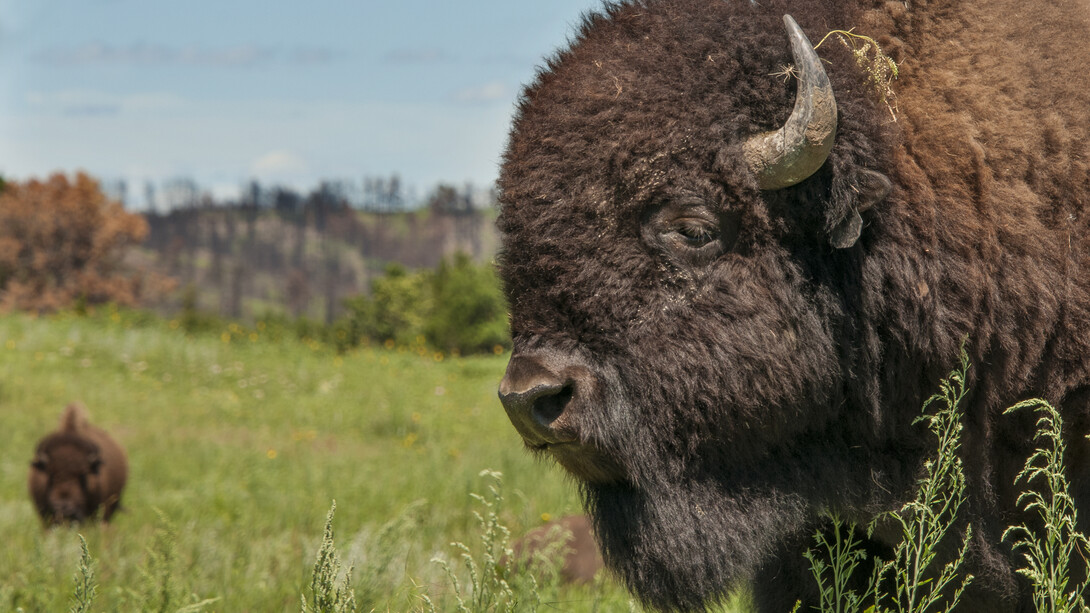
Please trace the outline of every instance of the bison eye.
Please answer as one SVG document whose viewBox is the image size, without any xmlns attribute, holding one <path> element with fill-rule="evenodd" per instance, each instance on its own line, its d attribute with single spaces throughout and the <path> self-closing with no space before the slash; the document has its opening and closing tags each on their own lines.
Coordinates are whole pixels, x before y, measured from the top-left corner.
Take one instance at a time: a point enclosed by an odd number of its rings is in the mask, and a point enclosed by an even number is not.
<svg viewBox="0 0 1090 613">
<path fill-rule="evenodd" d="M 683 241 L 687 247 L 698 249 L 719 240 L 719 231 L 717 227 L 701 219 L 680 219 L 677 226 L 671 233 L 676 235 L 672 239 Z"/>
<path fill-rule="evenodd" d="M 729 248 L 736 231 L 727 231 L 726 226 L 733 227 L 722 215 L 701 202 L 674 201 L 661 204 L 653 208 L 645 219 L 643 233 L 644 239 L 655 246 L 680 263 L 699 266 L 709 264 Z"/>
</svg>

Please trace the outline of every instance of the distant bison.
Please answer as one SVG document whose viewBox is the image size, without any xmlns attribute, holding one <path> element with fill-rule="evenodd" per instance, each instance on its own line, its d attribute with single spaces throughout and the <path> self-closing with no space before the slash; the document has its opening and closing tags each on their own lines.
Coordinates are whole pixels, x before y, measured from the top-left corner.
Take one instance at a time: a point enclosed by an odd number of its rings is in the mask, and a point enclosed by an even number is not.
<svg viewBox="0 0 1090 613">
<path fill-rule="evenodd" d="M 31 497 L 44 523 L 48 525 L 70 522 L 79 522 L 96 517 L 101 506 L 101 519 L 107 522 L 119 507 L 128 472 L 127 458 L 124 449 L 103 430 L 90 424 L 85 408 L 78 404 L 70 404 L 63 413 L 58 430 L 42 438 L 38 444 L 29 472 L 28 484 Z"/>
<path fill-rule="evenodd" d="M 607 564 L 645 603 L 665 610 L 702 610 L 739 583 L 752 582 L 758 611 L 776 613 L 818 605 L 817 587 L 803 555 L 830 512 L 863 525 L 910 500 L 935 440 L 915 419 L 939 380 L 957 364 L 963 338 L 972 364 L 961 440 L 968 492 L 962 518 L 973 527 L 965 569 L 975 576 L 958 610 L 989 613 L 1032 610 L 1032 593 L 1016 570 L 1024 561 L 1002 537 L 1006 527 L 1032 519 L 1021 511 L 1014 479 L 1034 447 L 1033 415 L 1002 416 L 1003 409 L 1026 397 L 1043 396 L 1062 411 L 1081 530 L 1090 528 L 1090 273 L 1090 3 L 1083 0 L 613 0 L 587 16 L 568 47 L 550 58 L 521 98 L 500 174 L 501 273 L 510 308 L 514 351 L 498 392 L 511 421 L 533 452 L 553 458 L 578 480 Z M 848 30 L 871 37 L 899 63 L 893 98 L 877 65 L 860 66 L 851 50 L 827 32 Z M 868 551 L 890 551 L 901 534 L 882 525 L 864 537 Z"/>
<path fill-rule="evenodd" d="M 513 557 L 516 563 L 523 567 L 534 565 L 533 557 L 539 553 L 553 554 L 557 557 L 564 556 L 559 571 L 559 578 L 566 583 L 590 583 L 603 566 L 603 560 L 594 539 L 589 518 L 584 515 L 563 517 L 549 522 L 528 532 L 513 544 Z"/>
</svg>

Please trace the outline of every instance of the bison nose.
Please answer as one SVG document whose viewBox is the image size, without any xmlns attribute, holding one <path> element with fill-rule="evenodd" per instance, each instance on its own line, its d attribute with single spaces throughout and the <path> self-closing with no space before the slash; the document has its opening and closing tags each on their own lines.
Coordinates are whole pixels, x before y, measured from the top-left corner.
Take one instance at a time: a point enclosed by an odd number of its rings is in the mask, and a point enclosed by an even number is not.
<svg viewBox="0 0 1090 613">
<path fill-rule="evenodd" d="M 528 355 L 516 355 L 511 358 L 504 376 L 499 385 L 499 397 L 512 423 L 529 446 L 542 449 L 548 445 L 573 441 L 577 438 L 570 424 L 569 408 L 576 391 L 576 379 L 566 375 L 563 368 L 549 368 L 543 356 Z"/>
</svg>

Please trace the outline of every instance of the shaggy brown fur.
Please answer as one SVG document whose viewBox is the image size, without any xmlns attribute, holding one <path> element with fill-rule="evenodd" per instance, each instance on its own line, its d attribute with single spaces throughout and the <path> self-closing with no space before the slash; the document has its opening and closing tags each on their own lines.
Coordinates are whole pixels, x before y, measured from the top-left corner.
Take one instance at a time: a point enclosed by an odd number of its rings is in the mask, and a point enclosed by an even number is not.
<svg viewBox="0 0 1090 613">
<path fill-rule="evenodd" d="M 1085 0 L 915 0 L 911 2 L 867 0 L 627 0 L 588 16 L 571 46 L 551 59 L 522 99 L 501 173 L 502 274 L 511 307 L 515 350 L 508 378 L 538 369 L 567 382 L 564 402 L 550 409 L 561 445 L 532 444 L 560 461 L 579 479 L 608 563 L 645 602 L 663 609 L 700 609 L 738 582 L 754 579 L 759 611 L 779 612 L 814 603 L 813 583 L 801 554 L 826 510 L 863 522 L 908 500 L 932 441 L 915 419 L 923 401 L 953 366 L 965 336 L 973 365 L 964 444 L 973 535 L 969 564 L 976 578 L 963 605 L 967 611 L 1023 611 L 1031 607 L 1026 587 L 1013 569 L 1021 562 L 1000 539 L 1005 527 L 1025 520 L 1017 508 L 1013 478 L 1032 448 L 1032 418 L 1000 414 L 1017 400 L 1040 395 L 1060 406 L 1068 427 L 1075 501 L 1090 509 L 1090 313 L 1090 6 Z M 896 124 L 874 99 L 849 54 L 834 40 L 820 47 L 839 105 L 839 129 L 831 157 L 816 174 L 793 188 L 761 193 L 740 151 L 745 138 L 781 125 L 793 107 L 794 85 L 770 75 L 791 61 L 780 18 L 791 13 L 814 42 L 831 29 L 849 29 L 875 38 L 901 63 Z M 857 243 L 837 250 L 829 240 L 858 211 L 866 224 Z M 710 243 L 687 229 L 678 209 L 711 218 Z M 891 546 L 895 535 L 878 531 L 868 546 L 877 551 Z M 872 186 L 879 173 L 894 186 L 884 198 Z"/>
<path fill-rule="evenodd" d="M 603 566 L 603 560 L 593 537 L 591 523 L 588 517 L 584 515 L 563 517 L 549 522 L 528 532 L 512 545 L 513 559 L 522 566 L 532 565 L 534 556 L 540 554 L 564 557 L 559 570 L 560 579 L 566 583 L 590 583 Z"/>
<path fill-rule="evenodd" d="M 38 444 L 28 477 L 28 485 L 31 497 L 45 525 L 89 520 L 96 517 L 101 506 L 101 520 L 108 521 L 120 505 L 122 492 L 128 476 L 127 457 L 122 447 L 105 431 L 89 423 L 86 411 L 80 404 L 71 404 L 64 410 L 58 430 L 42 438 Z"/>
</svg>

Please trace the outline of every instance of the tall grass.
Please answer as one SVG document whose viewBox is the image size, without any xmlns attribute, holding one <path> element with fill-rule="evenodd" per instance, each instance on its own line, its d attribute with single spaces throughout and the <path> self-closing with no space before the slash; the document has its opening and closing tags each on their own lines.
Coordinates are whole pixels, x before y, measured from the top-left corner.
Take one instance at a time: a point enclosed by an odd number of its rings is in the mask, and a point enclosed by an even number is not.
<svg viewBox="0 0 1090 613">
<path fill-rule="evenodd" d="M 513 557 L 509 530 L 502 522 L 499 515 L 503 501 L 501 474 L 487 469 L 480 474 L 489 480 L 487 496 L 474 493 L 472 496 L 482 508 L 473 512 L 478 524 L 478 547 L 476 552 L 463 542 L 455 542 L 450 545 L 459 552 L 459 557 L 469 581 L 465 584 L 455 571 L 454 566 L 443 556 L 438 556 L 432 560 L 442 567 L 449 581 L 453 603 L 450 608 L 462 613 L 487 613 L 496 612 L 513 613 L 520 611 L 535 613 L 543 603 L 538 584 L 533 574 L 512 573 L 508 563 Z M 438 613 L 435 601 L 425 593 L 421 598 L 428 613 Z"/>
<path fill-rule="evenodd" d="M 69 613 L 89 613 L 97 591 L 97 585 L 94 575 L 94 563 L 89 551 L 86 541 L 83 536 L 79 535 L 81 551 L 78 569 L 75 578 L 75 585 L 72 598 L 72 604 L 69 609 Z"/>
<path fill-rule="evenodd" d="M 303 595 L 301 613 L 356 613 L 357 609 L 354 591 L 352 587 L 352 567 L 344 568 L 337 556 L 332 525 L 336 507 L 334 500 L 327 516 L 322 541 L 317 554 L 310 585 L 310 600 Z"/>
<path fill-rule="evenodd" d="M 856 535 L 859 528 L 836 517 L 831 517 L 832 533 L 819 532 L 814 536 L 818 548 L 805 553 L 820 591 L 820 611 L 837 613 L 866 610 L 875 612 L 918 613 L 952 610 L 957 604 L 964 589 L 973 580 L 971 575 L 959 575 L 971 533 L 967 526 L 955 559 L 939 567 L 935 565 L 940 546 L 956 523 L 957 515 L 965 499 L 965 479 L 962 462 L 959 456 L 962 410 L 960 404 L 965 395 L 969 364 L 967 355 L 963 349 L 959 367 L 940 383 L 940 391 L 924 402 L 921 417 L 914 423 L 925 423 L 937 440 L 937 455 L 924 463 L 924 474 L 919 483 L 915 498 L 897 511 L 876 518 L 867 531 L 869 535 L 876 522 L 890 519 L 900 526 L 902 537 L 891 560 L 868 560 Z M 873 570 L 867 588 L 861 593 L 851 588 L 851 579 L 859 567 L 869 561 Z"/>
</svg>

